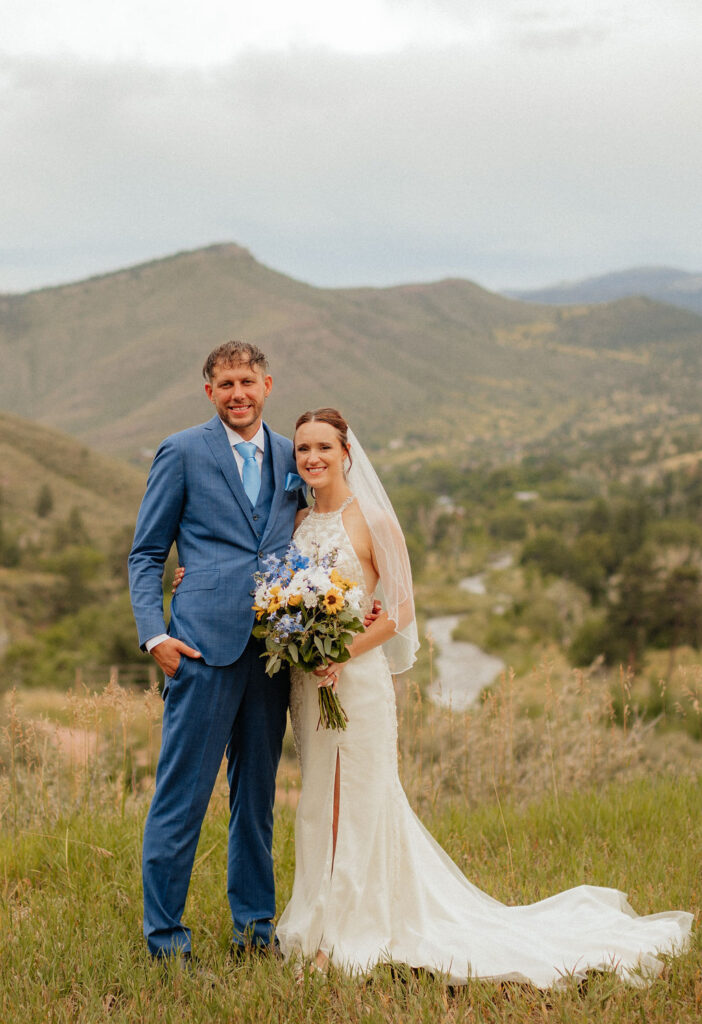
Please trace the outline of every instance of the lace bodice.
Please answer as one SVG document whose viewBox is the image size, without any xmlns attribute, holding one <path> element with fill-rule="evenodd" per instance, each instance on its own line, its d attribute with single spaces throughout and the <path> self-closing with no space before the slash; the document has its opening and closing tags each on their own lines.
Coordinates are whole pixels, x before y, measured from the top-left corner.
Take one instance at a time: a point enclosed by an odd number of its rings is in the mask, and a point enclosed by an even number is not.
<svg viewBox="0 0 702 1024">
<path fill-rule="evenodd" d="M 295 532 L 294 539 L 297 546 L 305 556 L 316 558 L 336 551 L 335 565 L 341 574 L 354 581 L 363 592 L 362 613 L 366 614 L 372 606 L 372 599 L 367 590 L 363 570 L 343 523 L 343 512 L 355 499 L 352 494 L 337 510 L 327 513 L 320 513 L 313 509 L 309 511 Z"/>
</svg>

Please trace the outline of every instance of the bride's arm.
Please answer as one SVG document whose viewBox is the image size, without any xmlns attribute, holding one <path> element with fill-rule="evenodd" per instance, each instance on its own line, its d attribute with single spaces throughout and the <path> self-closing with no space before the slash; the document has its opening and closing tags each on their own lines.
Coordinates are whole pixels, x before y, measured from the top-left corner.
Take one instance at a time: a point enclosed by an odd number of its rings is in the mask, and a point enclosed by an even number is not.
<svg viewBox="0 0 702 1024">
<path fill-rule="evenodd" d="M 400 621 L 398 625 L 383 608 L 371 621 L 366 617 L 366 627 L 363 632 L 356 634 L 347 648 L 352 659 L 358 657 L 389 640 L 410 621 L 413 614 L 413 606 L 411 600 L 400 605 L 398 617 Z M 351 522 L 349 536 L 362 567 L 370 562 L 376 581 L 380 575 L 370 534 L 365 520 L 361 517 L 364 529 L 363 534 L 356 533 Z M 319 685 L 331 686 L 335 689 L 340 675 L 345 663 L 330 663 L 314 671 L 320 680 Z M 404 541 L 400 532 L 400 539 L 403 545 Z"/>
<path fill-rule="evenodd" d="M 357 657 L 378 646 L 382 645 L 396 633 L 396 624 L 389 617 L 386 611 L 381 612 L 364 631 L 356 634 L 353 640 L 347 647 L 352 659 Z M 319 686 L 331 686 L 335 690 L 340 676 L 346 663 L 327 662 L 326 666 L 319 667 L 314 673 L 319 679 Z"/>
<path fill-rule="evenodd" d="M 397 632 L 395 622 L 389 618 L 387 612 L 382 611 L 380 615 L 362 632 L 355 635 L 353 641 L 347 646 L 352 658 L 359 656 L 389 640 Z"/>
</svg>

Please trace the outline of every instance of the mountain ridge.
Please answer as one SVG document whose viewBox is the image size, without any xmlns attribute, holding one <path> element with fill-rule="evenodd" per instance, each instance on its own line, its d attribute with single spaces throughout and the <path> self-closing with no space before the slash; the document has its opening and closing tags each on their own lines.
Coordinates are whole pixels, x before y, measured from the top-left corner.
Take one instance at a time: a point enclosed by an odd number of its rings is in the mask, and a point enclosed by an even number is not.
<svg viewBox="0 0 702 1024">
<path fill-rule="evenodd" d="M 242 337 L 259 345 L 270 356 L 275 385 L 267 410 L 272 427 L 287 433 L 302 410 L 331 403 L 341 408 L 365 443 L 379 447 L 396 437 L 409 445 L 450 435 L 466 443 L 508 445 L 553 430 L 566 421 L 598 415 L 597 410 L 615 405 L 622 415 L 636 417 L 641 394 L 656 395 L 660 406 L 698 407 L 702 319 L 689 311 L 632 297 L 604 305 L 559 307 L 510 299 L 462 279 L 396 285 L 389 288 L 317 288 L 260 264 L 249 251 L 233 243 L 218 243 L 69 284 L 0 298 L 0 360 L 10 370 L 0 378 L 0 408 L 67 432 L 100 451 L 137 461 L 148 458 L 156 444 L 171 431 L 208 419 L 213 411 L 203 392 L 201 367 L 208 350 L 228 337 Z"/>
<path fill-rule="evenodd" d="M 593 276 L 570 282 L 566 281 L 536 289 L 520 290 L 510 289 L 503 292 L 505 296 L 525 301 L 549 304 L 598 303 L 639 295 L 702 314 L 702 274 L 661 266 L 641 266 Z"/>
</svg>

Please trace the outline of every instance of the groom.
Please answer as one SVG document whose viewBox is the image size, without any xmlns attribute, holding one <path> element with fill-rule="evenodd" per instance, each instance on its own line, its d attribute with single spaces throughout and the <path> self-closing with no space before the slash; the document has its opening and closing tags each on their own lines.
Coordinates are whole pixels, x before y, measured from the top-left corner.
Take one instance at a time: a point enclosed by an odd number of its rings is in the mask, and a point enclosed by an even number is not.
<svg viewBox="0 0 702 1024">
<path fill-rule="evenodd" d="M 223 755 L 226 751 L 230 801 L 228 856 L 228 897 L 233 918 L 233 951 L 274 949 L 275 895 L 271 846 L 276 773 L 285 728 L 289 683 L 284 671 L 269 679 L 264 672 L 260 642 L 253 639 L 252 576 L 270 553 L 283 554 L 291 538 L 300 494 L 285 488 L 286 475 L 295 470 L 291 441 L 272 432 L 262 419 L 263 406 L 272 386 L 265 355 L 254 345 L 230 341 L 211 352 L 204 364 L 205 390 L 217 413 L 209 422 L 168 437 L 157 450 L 138 517 L 129 564 L 131 598 L 141 646 L 149 651 L 165 673 L 163 728 L 155 791 L 145 826 L 143 848 L 144 930 L 152 956 L 190 955 L 190 930 L 181 922 L 201 826 Z M 166 631 L 162 603 L 163 566 L 174 541 L 187 572 L 172 601 L 170 626 Z"/>
</svg>

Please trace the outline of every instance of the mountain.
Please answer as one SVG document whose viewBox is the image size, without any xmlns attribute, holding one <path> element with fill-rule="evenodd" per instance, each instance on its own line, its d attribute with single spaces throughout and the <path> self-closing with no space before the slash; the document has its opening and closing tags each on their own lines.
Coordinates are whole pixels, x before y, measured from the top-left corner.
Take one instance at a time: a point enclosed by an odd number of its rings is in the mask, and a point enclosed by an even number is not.
<svg viewBox="0 0 702 1024">
<path fill-rule="evenodd" d="M 702 275 L 664 267 L 644 267 L 615 272 L 574 282 L 557 284 L 540 289 L 504 292 L 507 296 L 527 301 L 549 304 L 589 304 L 607 302 L 627 297 L 642 296 L 702 314 Z"/>
<path fill-rule="evenodd" d="M 0 407 L 69 433 L 96 449 L 137 461 L 146 457 L 166 433 L 208 418 L 213 411 L 202 390 L 201 364 L 209 349 L 228 337 L 242 337 L 257 343 L 268 353 L 275 384 L 266 415 L 274 427 L 288 434 L 299 412 L 323 404 L 338 405 L 371 448 L 394 440 L 410 449 L 443 440 L 476 445 L 481 453 L 551 433 L 572 422 L 585 429 L 605 417 L 621 422 L 700 409 L 702 317 L 640 297 L 592 307 L 557 308 L 507 299 L 461 279 L 380 289 L 325 289 L 312 287 L 263 266 L 238 245 L 224 244 L 184 253 L 62 287 L 0 297 Z"/>
</svg>

